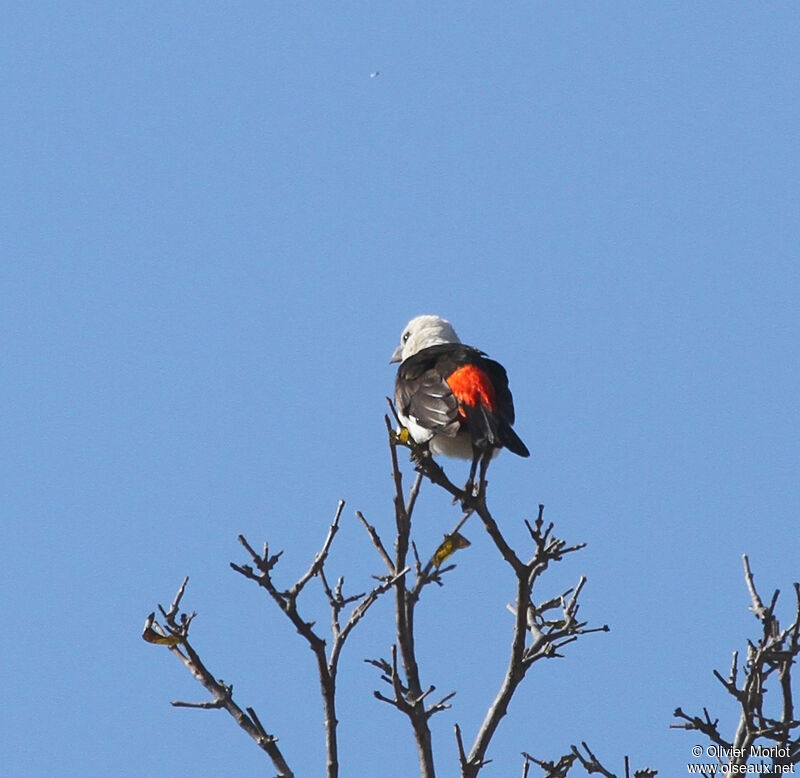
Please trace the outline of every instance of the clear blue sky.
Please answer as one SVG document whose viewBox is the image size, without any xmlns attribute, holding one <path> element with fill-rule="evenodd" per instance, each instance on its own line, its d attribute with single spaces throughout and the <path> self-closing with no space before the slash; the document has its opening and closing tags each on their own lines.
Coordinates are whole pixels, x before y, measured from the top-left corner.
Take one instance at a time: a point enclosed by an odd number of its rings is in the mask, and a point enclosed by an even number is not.
<svg viewBox="0 0 800 778">
<path fill-rule="evenodd" d="M 171 698 L 204 699 L 204 692 L 166 650 L 140 641 L 142 619 L 189 574 L 194 643 L 213 670 L 277 735 L 299 777 L 323 774 L 321 710 L 310 652 L 271 603 L 227 566 L 244 560 L 236 534 L 286 550 L 276 576 L 288 585 L 305 569 L 342 497 L 348 502 L 331 565 L 357 590 L 382 568 L 352 512 L 359 508 L 387 535 L 392 516 L 383 415 L 395 372 L 387 363 L 404 323 L 416 313 L 435 312 L 450 318 L 460 335 L 507 365 L 529 461 L 502 455 L 491 468 L 491 506 L 519 549 L 540 501 L 562 536 L 589 546 L 545 580 L 552 594 L 587 574 L 582 615 L 613 631 L 581 640 L 562 659 L 532 670 L 492 746 L 486 777 L 520 774 L 520 750 L 553 757 L 584 738 L 615 769 L 625 753 L 668 776 L 681 774 L 696 736 L 667 730 L 673 708 L 710 708 L 730 730 L 736 713 L 712 675 L 755 632 L 739 558 L 747 551 L 764 595 L 781 586 L 786 618 L 798 565 L 800 126 L 798 111 L 800 11 L 796 3 L 368 3 L 30 3 L 5 6 L 0 21 L 0 203 L 2 498 L 2 749 L 6 776 L 266 775 L 271 766 L 224 713 L 171 709 Z M 427 593 L 419 617 L 423 678 L 458 697 L 433 723 L 440 775 L 455 775 L 454 722 L 470 739 L 501 677 L 508 649 L 512 581 L 476 523 L 446 587 Z M 343 775 L 415 775 L 416 757 L 406 721 L 370 695 L 378 680 L 362 658 L 387 654 L 393 619 L 388 598 L 356 632 L 342 660 L 340 710 Z M 417 511 L 421 542 L 433 545 L 458 517 L 448 502 L 426 488 Z"/>
</svg>

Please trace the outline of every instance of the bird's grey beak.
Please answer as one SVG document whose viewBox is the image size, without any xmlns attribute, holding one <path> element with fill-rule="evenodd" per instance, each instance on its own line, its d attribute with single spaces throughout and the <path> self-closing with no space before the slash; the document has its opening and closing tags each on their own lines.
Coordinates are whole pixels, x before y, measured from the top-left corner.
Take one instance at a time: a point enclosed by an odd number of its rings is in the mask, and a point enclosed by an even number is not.
<svg viewBox="0 0 800 778">
<path fill-rule="evenodd" d="M 390 360 L 390 364 L 400 362 L 402 361 L 402 344 L 397 347 L 392 356 Z"/>
</svg>

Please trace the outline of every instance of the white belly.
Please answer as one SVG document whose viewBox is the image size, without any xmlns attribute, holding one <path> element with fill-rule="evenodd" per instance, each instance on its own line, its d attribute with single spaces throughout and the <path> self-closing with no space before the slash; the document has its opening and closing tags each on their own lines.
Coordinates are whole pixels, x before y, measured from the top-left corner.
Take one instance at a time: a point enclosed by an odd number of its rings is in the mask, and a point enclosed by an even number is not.
<svg viewBox="0 0 800 778">
<path fill-rule="evenodd" d="M 435 435 L 431 440 L 430 445 L 431 452 L 435 455 L 441 454 L 450 457 L 471 460 L 473 456 L 473 451 L 470 436 L 465 430 L 454 437 L 450 437 L 442 434 Z"/>
<path fill-rule="evenodd" d="M 418 424 L 414 417 L 406 417 L 399 414 L 400 421 L 408 430 L 410 435 L 417 443 L 422 444 L 430 442 L 430 450 L 435 455 L 443 455 L 448 457 L 472 460 L 473 452 L 470 435 L 467 431 L 462 430 L 455 436 L 449 436 L 442 434 L 434 435 L 433 431 Z M 500 449 L 494 449 L 493 457 L 497 455 Z"/>
</svg>

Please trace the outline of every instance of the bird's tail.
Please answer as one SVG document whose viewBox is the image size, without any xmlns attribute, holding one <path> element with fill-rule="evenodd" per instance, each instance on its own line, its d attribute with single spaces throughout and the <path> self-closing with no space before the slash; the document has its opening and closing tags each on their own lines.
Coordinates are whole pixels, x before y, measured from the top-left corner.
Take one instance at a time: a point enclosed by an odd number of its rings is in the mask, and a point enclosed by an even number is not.
<svg viewBox="0 0 800 778">
<path fill-rule="evenodd" d="M 507 425 L 505 425 L 501 436 L 503 445 L 505 447 L 510 451 L 522 457 L 528 457 L 530 453 L 527 447 L 513 429 L 513 428 Z"/>
<path fill-rule="evenodd" d="M 480 449 L 484 449 L 491 446 L 496 448 L 505 447 L 510 451 L 522 457 L 528 457 L 530 453 L 524 443 L 509 425 L 498 418 L 482 404 L 478 403 L 474 407 L 466 406 L 467 423 L 469 427 L 473 445 Z"/>
</svg>

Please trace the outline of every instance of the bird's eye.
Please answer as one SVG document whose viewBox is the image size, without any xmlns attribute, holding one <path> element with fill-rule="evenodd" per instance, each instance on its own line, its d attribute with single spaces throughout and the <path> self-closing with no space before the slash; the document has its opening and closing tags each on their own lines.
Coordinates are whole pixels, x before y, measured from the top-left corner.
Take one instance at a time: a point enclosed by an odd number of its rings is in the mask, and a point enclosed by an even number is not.
<svg viewBox="0 0 800 778">
<path fill-rule="evenodd" d="M 405 343 L 407 342 L 410 336 L 410 332 L 407 332 L 403 334 L 402 338 L 402 342 Z"/>
</svg>

